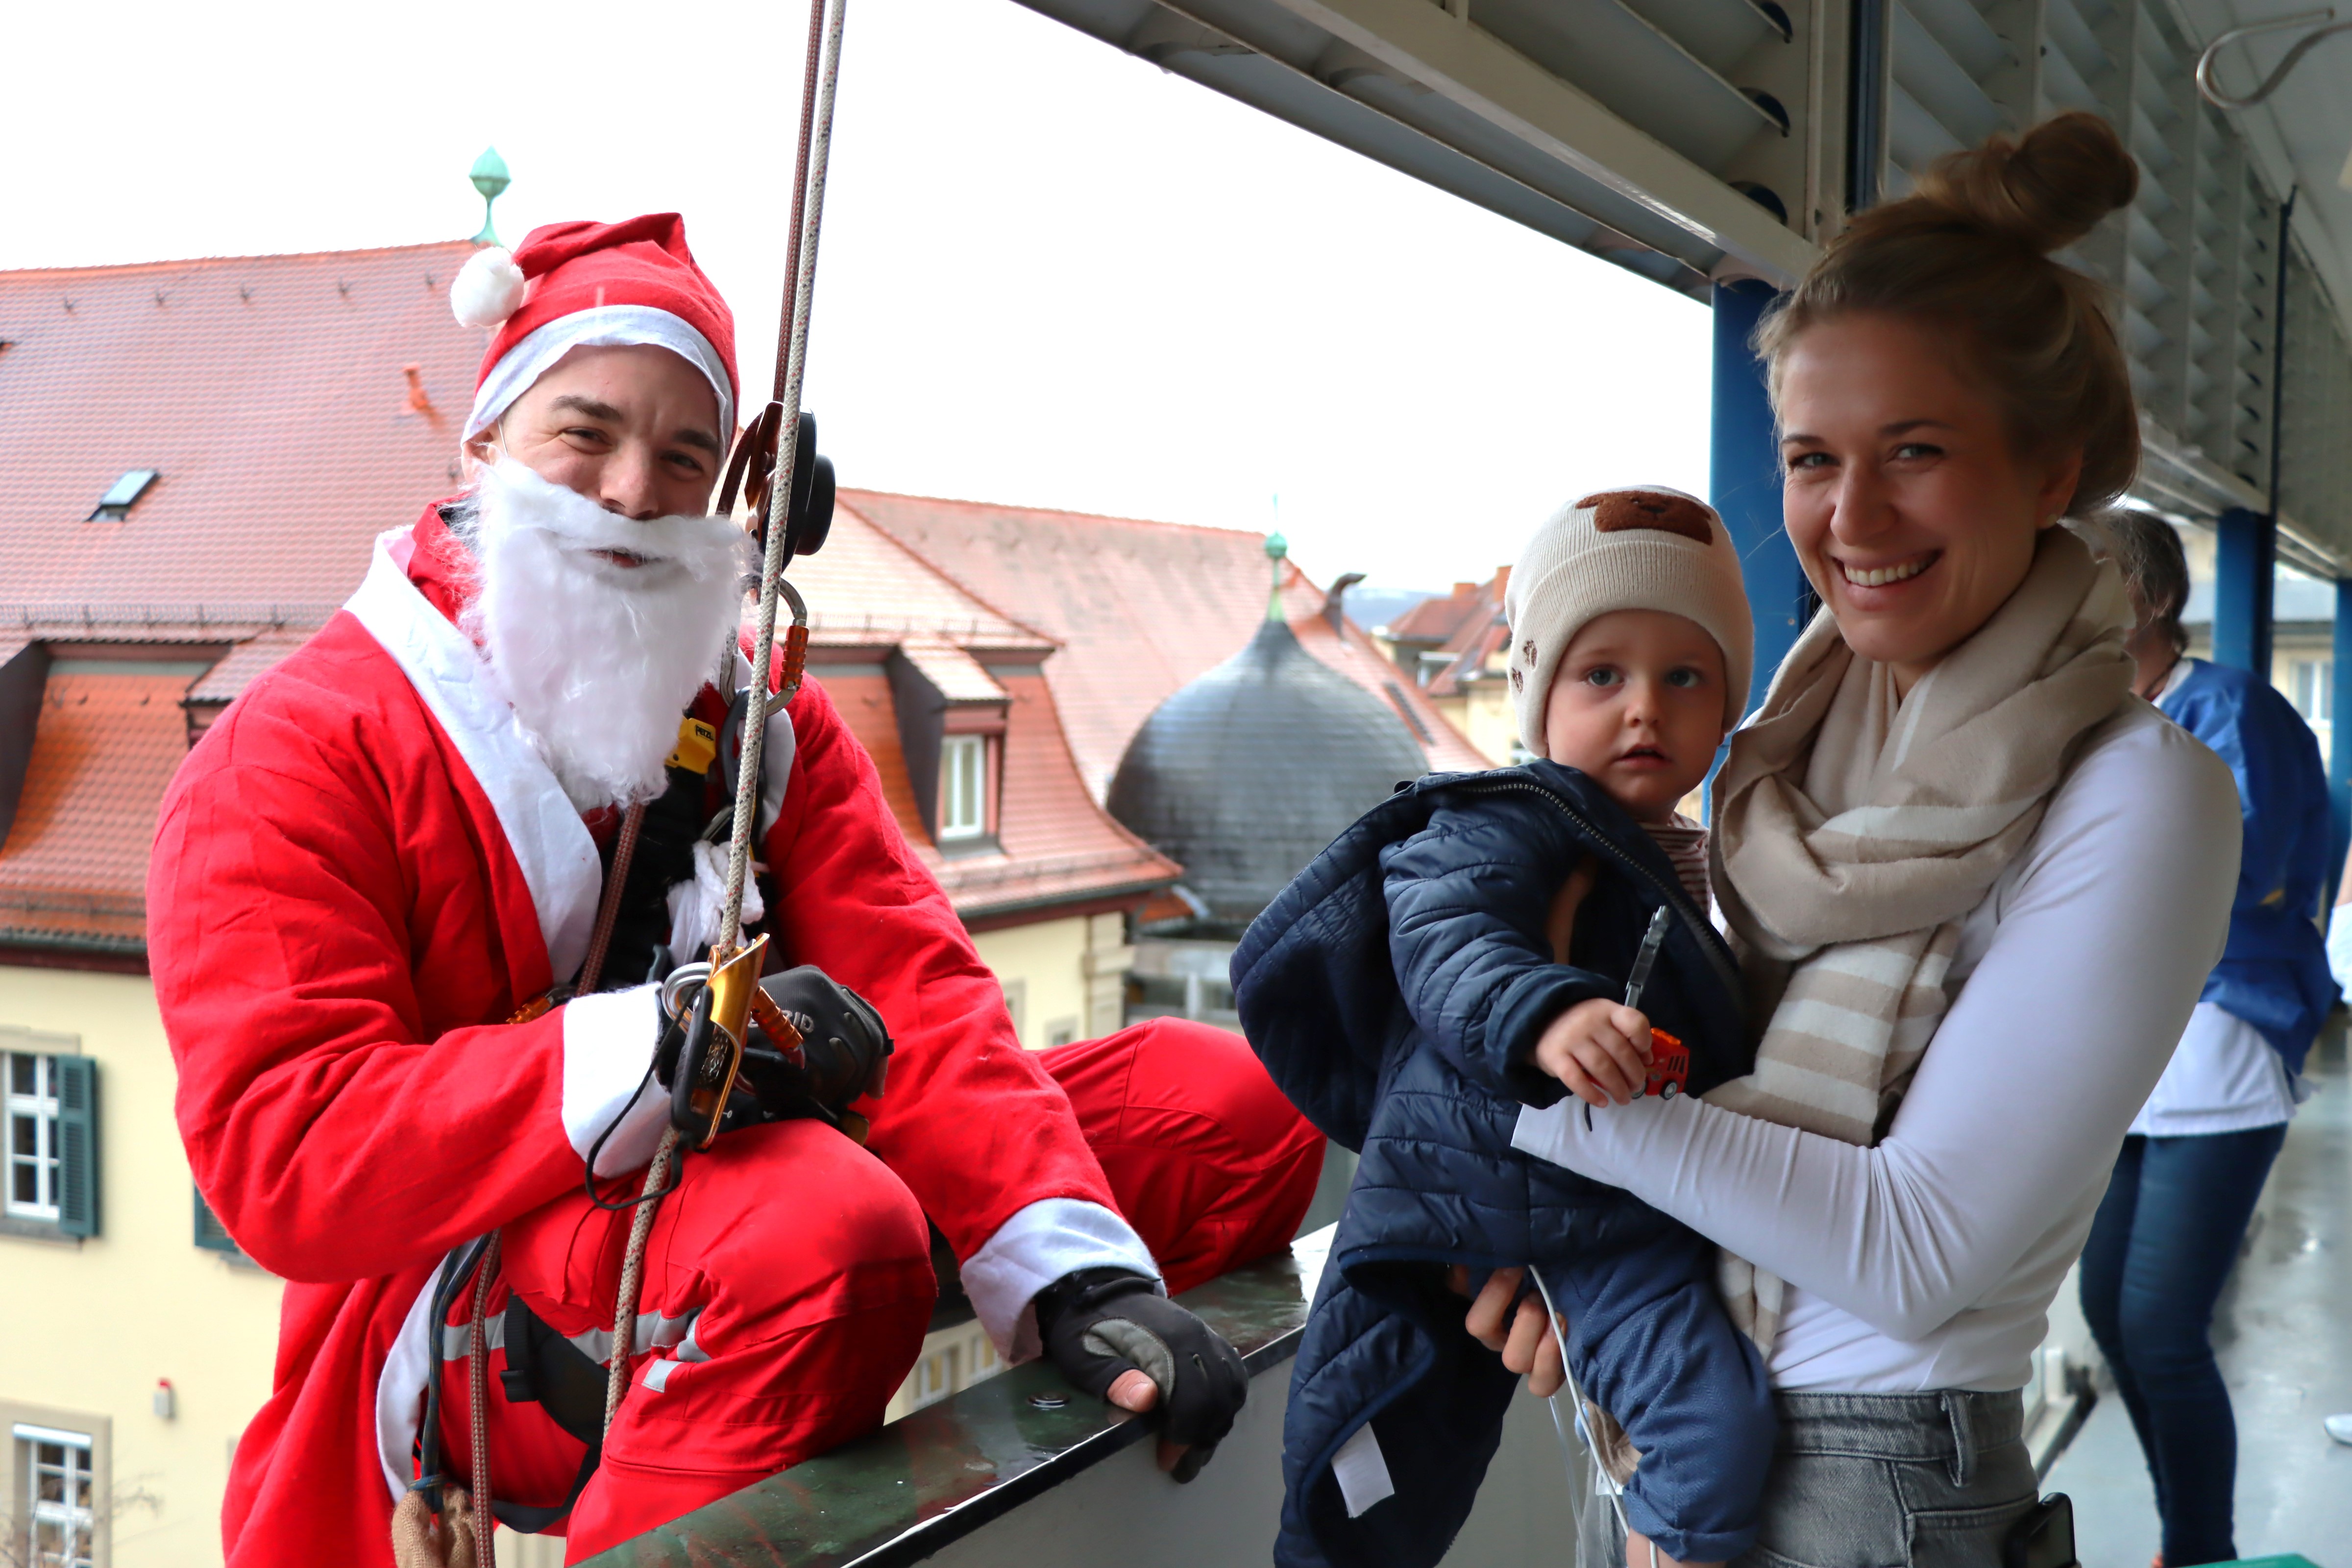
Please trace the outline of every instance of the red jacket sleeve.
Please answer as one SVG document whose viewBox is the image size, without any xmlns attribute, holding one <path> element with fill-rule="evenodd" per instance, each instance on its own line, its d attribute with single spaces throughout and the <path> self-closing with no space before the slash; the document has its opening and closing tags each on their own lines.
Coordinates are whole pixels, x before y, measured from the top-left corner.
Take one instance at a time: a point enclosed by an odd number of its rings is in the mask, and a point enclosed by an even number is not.
<svg viewBox="0 0 2352 1568">
<path fill-rule="evenodd" d="M 151 964 L 163 1021 L 180 1072 L 175 1110 L 197 1184 L 233 1237 L 262 1266 L 289 1279 L 321 1283 L 384 1275 L 422 1262 L 551 1198 L 581 1180 L 583 1166 L 561 1124 L 563 1010 L 521 1026 L 480 1023 L 512 1016 L 516 974 L 545 983 L 546 958 L 535 928 L 500 931 L 497 880 L 520 878 L 484 803 L 465 801 L 471 775 L 432 763 L 444 740 L 419 710 L 415 738 L 329 681 L 282 667 L 219 721 L 183 767 L 163 806 L 148 884 Z"/>
<path fill-rule="evenodd" d="M 967 1258 L 1020 1208 L 1048 1198 L 1076 1198 L 1117 1208 L 1106 1179 L 1062 1090 L 1017 1040 L 999 983 L 980 959 L 942 889 L 910 851 L 885 799 L 876 766 L 814 679 L 790 705 L 796 742 L 792 777 L 764 849 L 777 895 L 771 920 L 787 963 L 812 963 L 873 1002 L 890 1027 L 896 1046 L 884 1098 L 859 1107 L 874 1120 L 870 1146 L 909 1187 L 961 1258 Z"/>
</svg>

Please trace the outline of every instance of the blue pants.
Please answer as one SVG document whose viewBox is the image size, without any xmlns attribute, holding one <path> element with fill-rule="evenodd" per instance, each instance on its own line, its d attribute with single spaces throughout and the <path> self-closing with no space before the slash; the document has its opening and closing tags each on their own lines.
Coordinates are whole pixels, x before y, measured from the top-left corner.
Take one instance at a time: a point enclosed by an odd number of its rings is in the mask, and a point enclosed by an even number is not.
<svg viewBox="0 0 2352 1568">
<path fill-rule="evenodd" d="M 2179 1137 L 2127 1137 L 2081 1259 L 2080 1300 L 2095 1337 L 2110 1365 L 2150 1468 L 2161 1521 L 2165 1568 L 2232 1561 L 2235 1428 L 2229 1396 L 2208 1339 L 2211 1315 L 2286 1129 L 2284 1123 L 2236 1132 Z"/>
</svg>

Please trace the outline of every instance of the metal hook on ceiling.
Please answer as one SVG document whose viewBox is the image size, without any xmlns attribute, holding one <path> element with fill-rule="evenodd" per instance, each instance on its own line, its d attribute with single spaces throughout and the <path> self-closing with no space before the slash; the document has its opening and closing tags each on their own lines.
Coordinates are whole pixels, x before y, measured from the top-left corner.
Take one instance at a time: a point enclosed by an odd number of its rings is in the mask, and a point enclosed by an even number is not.
<svg viewBox="0 0 2352 1568">
<path fill-rule="evenodd" d="M 2335 22 L 2336 9 L 2330 7 L 2254 23 L 2222 32 L 2200 53 L 2194 73 L 2200 95 L 2216 107 L 2226 110 L 2244 110 L 2266 100 L 2309 50 L 2328 37 L 2352 30 L 2352 21 Z M 2214 84 L 2213 72 L 2218 55 L 2225 47 L 2250 37 L 2302 26 L 2315 28 L 2294 44 L 2269 75 L 2250 93 L 2241 97 L 2225 94 Z"/>
</svg>

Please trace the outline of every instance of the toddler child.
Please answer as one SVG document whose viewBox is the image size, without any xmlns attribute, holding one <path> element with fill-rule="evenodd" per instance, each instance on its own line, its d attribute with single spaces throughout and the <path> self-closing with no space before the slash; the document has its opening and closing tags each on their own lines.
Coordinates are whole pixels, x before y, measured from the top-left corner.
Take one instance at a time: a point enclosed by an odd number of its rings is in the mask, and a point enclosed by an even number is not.
<svg viewBox="0 0 2352 1568">
<path fill-rule="evenodd" d="M 1286 1425 L 1286 1502 L 1277 1563 L 1423 1568 L 1440 1559 L 1475 1499 L 1515 1380 L 1465 1331 L 1459 1287 L 1496 1268 L 1532 1268 L 1566 1321 L 1561 1345 L 1583 1394 L 1623 1429 L 1618 1461 L 1635 1564 L 1726 1562 L 1753 1542 L 1771 1443 L 1773 1415 L 1760 1357 L 1727 1318 L 1714 1286 L 1716 1247 L 1633 1196 L 1513 1152 L 1509 1138 L 1520 1104 L 1550 1105 L 1571 1092 L 1599 1109 L 1645 1092 L 1703 1092 L 1753 1066 L 1736 965 L 1708 921 L 1704 831 L 1675 809 L 1702 781 L 1746 698 L 1753 640 L 1736 551 L 1714 511 L 1680 492 L 1648 488 L 1591 494 L 1553 516 L 1528 544 L 1508 582 L 1509 677 L 1527 765 L 1484 773 L 1432 776 L 1403 789 L 1343 835 L 1258 919 L 1232 966 L 1243 1026 L 1279 1084 L 1326 1132 L 1363 1155 L 1300 1350 Z M 1638 1010 L 1624 1004 L 1627 980 L 1659 910 L 1663 938 Z"/>
</svg>

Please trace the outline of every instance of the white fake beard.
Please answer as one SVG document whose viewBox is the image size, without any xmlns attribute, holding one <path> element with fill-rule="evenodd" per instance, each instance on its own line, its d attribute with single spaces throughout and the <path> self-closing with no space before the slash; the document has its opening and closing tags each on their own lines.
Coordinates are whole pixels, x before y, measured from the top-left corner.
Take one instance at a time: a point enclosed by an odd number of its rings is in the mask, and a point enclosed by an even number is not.
<svg viewBox="0 0 2352 1568">
<path fill-rule="evenodd" d="M 650 800 L 666 787 L 665 761 L 675 747 L 683 710 L 712 672 L 740 620 L 751 542 L 740 527 L 726 517 L 677 515 L 642 521 L 617 515 L 509 458 L 481 476 L 476 552 L 481 581 L 464 624 L 483 644 L 499 687 L 513 707 L 521 728 L 575 806 L 583 811 Z M 625 552 L 642 562 L 630 567 L 604 559 L 596 551 Z"/>
</svg>

